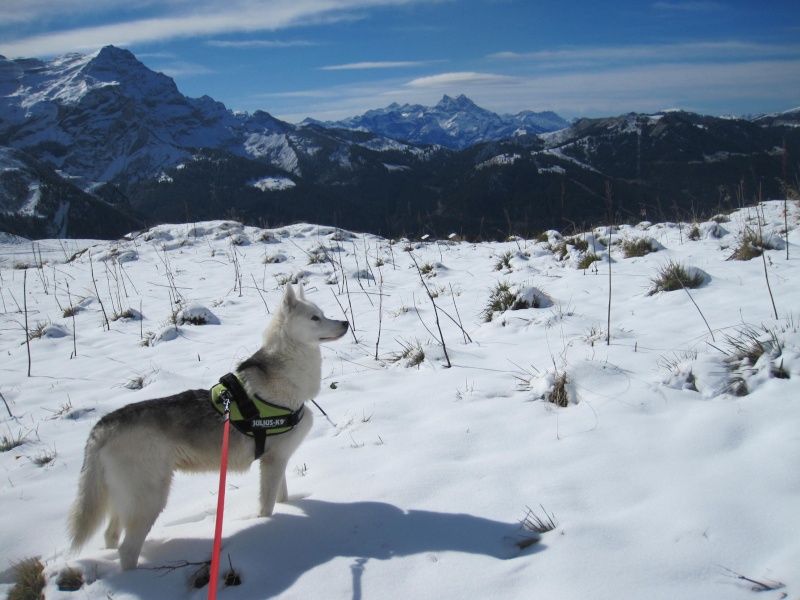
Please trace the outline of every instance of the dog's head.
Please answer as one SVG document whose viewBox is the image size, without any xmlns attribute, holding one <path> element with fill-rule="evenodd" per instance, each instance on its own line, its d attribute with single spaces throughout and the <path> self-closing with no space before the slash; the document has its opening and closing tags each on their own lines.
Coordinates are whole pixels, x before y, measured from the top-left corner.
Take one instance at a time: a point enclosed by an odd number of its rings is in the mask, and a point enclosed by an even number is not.
<svg viewBox="0 0 800 600">
<path fill-rule="evenodd" d="M 339 339 L 346 334 L 350 324 L 346 321 L 340 321 L 327 318 L 319 307 L 305 298 L 302 286 L 299 284 L 297 294 L 291 285 L 287 285 L 280 309 L 284 329 L 289 338 L 306 344 L 318 344 Z"/>
</svg>

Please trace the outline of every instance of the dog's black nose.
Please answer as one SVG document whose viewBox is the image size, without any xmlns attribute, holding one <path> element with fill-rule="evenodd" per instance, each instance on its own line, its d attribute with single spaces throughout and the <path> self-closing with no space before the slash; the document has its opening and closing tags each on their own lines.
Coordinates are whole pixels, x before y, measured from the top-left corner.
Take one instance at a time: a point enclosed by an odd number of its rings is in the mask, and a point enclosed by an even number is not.
<svg viewBox="0 0 800 600">
<path fill-rule="evenodd" d="M 349 322 L 347 321 L 340 321 L 340 324 L 344 327 L 345 331 L 349 328 Z"/>
</svg>

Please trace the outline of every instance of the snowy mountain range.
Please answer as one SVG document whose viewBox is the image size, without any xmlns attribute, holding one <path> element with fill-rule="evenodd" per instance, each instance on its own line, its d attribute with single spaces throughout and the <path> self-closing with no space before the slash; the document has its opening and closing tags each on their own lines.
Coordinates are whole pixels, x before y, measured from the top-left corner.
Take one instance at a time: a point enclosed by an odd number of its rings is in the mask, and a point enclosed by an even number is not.
<svg viewBox="0 0 800 600">
<path fill-rule="evenodd" d="M 280 121 L 261 111 L 251 114 L 233 112 L 209 97 L 189 98 L 179 92 L 173 80 L 165 75 L 151 71 L 126 50 L 109 46 L 90 56 L 72 54 L 47 62 L 36 60 L 1 60 L 0 81 L 5 101 L 0 112 L 0 142 L 28 151 L 58 168 L 91 181 L 112 181 L 124 184 L 151 176 L 164 168 L 190 158 L 196 148 L 217 148 L 239 155 L 262 159 L 289 172 L 298 172 L 298 156 L 294 146 L 302 146 L 309 141 L 299 128 Z"/>
<path fill-rule="evenodd" d="M 0 58 L 0 230 L 30 237 L 115 237 L 152 223 L 234 218 L 259 225 L 311 221 L 392 236 L 455 233 L 492 238 L 608 219 L 604 189 L 613 186 L 615 219 L 633 219 L 648 211 L 663 216 L 714 211 L 727 198 L 779 197 L 787 181 L 795 181 L 795 155 L 800 145 L 798 110 L 752 120 L 710 117 L 677 111 L 581 120 L 569 126 L 556 114 L 526 112 L 501 116 L 479 107 L 465 96 L 445 97 L 433 108 L 397 104 L 337 123 L 306 122 L 296 125 L 280 121 L 266 112 L 236 113 L 209 97 L 189 98 L 180 92 L 172 79 L 149 69 L 127 50 L 109 46 L 91 55 L 70 54 L 50 61 Z"/>
<path fill-rule="evenodd" d="M 554 112 L 540 112 L 524 111 L 514 115 L 500 115 L 477 106 L 473 101 L 462 94 L 455 98 L 445 95 L 435 107 L 394 103 L 382 109 L 370 110 L 362 115 L 335 122 L 321 123 L 308 118 L 305 122 L 319 123 L 325 126 L 366 131 L 392 138 L 420 144 L 435 144 L 454 149 L 463 149 L 476 144 L 522 135 L 546 133 L 565 128 L 570 124 Z"/>
</svg>

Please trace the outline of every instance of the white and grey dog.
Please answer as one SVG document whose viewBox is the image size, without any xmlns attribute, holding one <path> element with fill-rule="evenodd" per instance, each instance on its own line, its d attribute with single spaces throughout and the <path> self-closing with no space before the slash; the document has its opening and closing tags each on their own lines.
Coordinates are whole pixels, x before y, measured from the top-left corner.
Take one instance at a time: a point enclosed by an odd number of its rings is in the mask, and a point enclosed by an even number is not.
<svg viewBox="0 0 800 600">
<path fill-rule="evenodd" d="M 190 390 L 172 396 L 127 405 L 103 417 L 93 428 L 87 441 L 77 497 L 71 509 L 69 528 L 74 551 L 82 547 L 108 516 L 109 523 L 104 535 L 107 547 L 116 548 L 124 529 L 124 541 L 118 546 L 122 569 L 136 568 L 145 538 L 166 504 L 174 471 L 205 472 L 219 470 L 223 433 L 223 418 L 212 403 L 210 390 Z M 310 430 L 313 419 L 310 411 L 303 411 L 304 403 L 318 395 L 321 383 L 321 343 L 341 338 L 348 329 L 348 322 L 328 319 L 317 306 L 306 300 L 301 287 L 296 295 L 290 284 L 265 333 L 262 348 L 238 366 L 236 373 L 246 393 L 259 404 L 265 400 L 297 418 L 292 427 L 277 435 L 267 435 L 260 459 L 254 438 L 234 428 L 230 429 L 228 469 L 245 472 L 257 457 L 260 463 L 260 516 L 272 515 L 275 503 L 287 500 L 285 473 L 288 460 Z"/>
</svg>

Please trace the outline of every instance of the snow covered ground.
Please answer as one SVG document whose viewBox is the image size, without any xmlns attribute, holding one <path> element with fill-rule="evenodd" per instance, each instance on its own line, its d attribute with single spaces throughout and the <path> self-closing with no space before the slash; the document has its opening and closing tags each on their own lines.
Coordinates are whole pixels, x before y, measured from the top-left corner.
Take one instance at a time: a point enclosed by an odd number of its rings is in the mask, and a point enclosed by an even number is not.
<svg viewBox="0 0 800 600">
<path fill-rule="evenodd" d="M 395 241 L 306 224 L 266 231 L 226 222 L 162 226 L 117 242 L 48 240 L 34 243 L 0 237 L 0 391 L 8 406 L 1 406 L 0 440 L 23 443 L 0 454 L 0 594 L 11 589 L 15 562 L 38 555 L 45 565 L 46 598 L 206 598 L 208 588 L 194 589 L 188 580 L 212 552 L 217 474 L 177 476 L 168 505 L 145 543 L 139 570 L 121 573 L 116 551 L 103 549 L 100 533 L 76 556 L 69 554 L 64 522 L 75 493 L 86 435 L 100 416 L 124 404 L 210 385 L 256 349 L 287 281 L 299 281 L 330 317 L 350 319 L 354 334 L 324 347 L 323 384 L 314 429 L 289 464 L 289 500 L 270 518 L 257 518 L 258 473 L 228 476 L 222 572 L 233 566 L 242 584 L 221 588 L 220 598 L 347 598 L 772 599 L 800 597 L 800 313 L 800 209 L 790 202 L 787 261 L 782 202 L 764 203 L 760 236 L 769 243 L 765 260 L 727 261 L 748 231 L 759 234 L 758 208 L 738 210 L 720 222 L 624 226 L 611 231 L 610 345 L 608 337 L 609 271 L 606 228 L 567 238 L 489 243 Z M 658 273 L 676 262 L 701 275 L 700 288 L 650 293 Z M 541 307 L 493 312 L 489 296 L 500 287 Z M 67 566 L 81 571 L 87 583 L 77 592 L 59 591 L 56 580 Z M 626 259 L 623 248 L 643 237 L 657 252 Z M 555 528 L 537 537 L 520 525 L 535 518 L 554 520 Z M 428 293 L 435 297 L 445 348 L 438 339 L 435 310 Z M 557 399 L 565 381 L 566 407 L 547 401 Z M 25 329 L 26 305 L 30 340 L 30 375 Z M 591 252 L 601 260 L 577 269 Z"/>
</svg>

